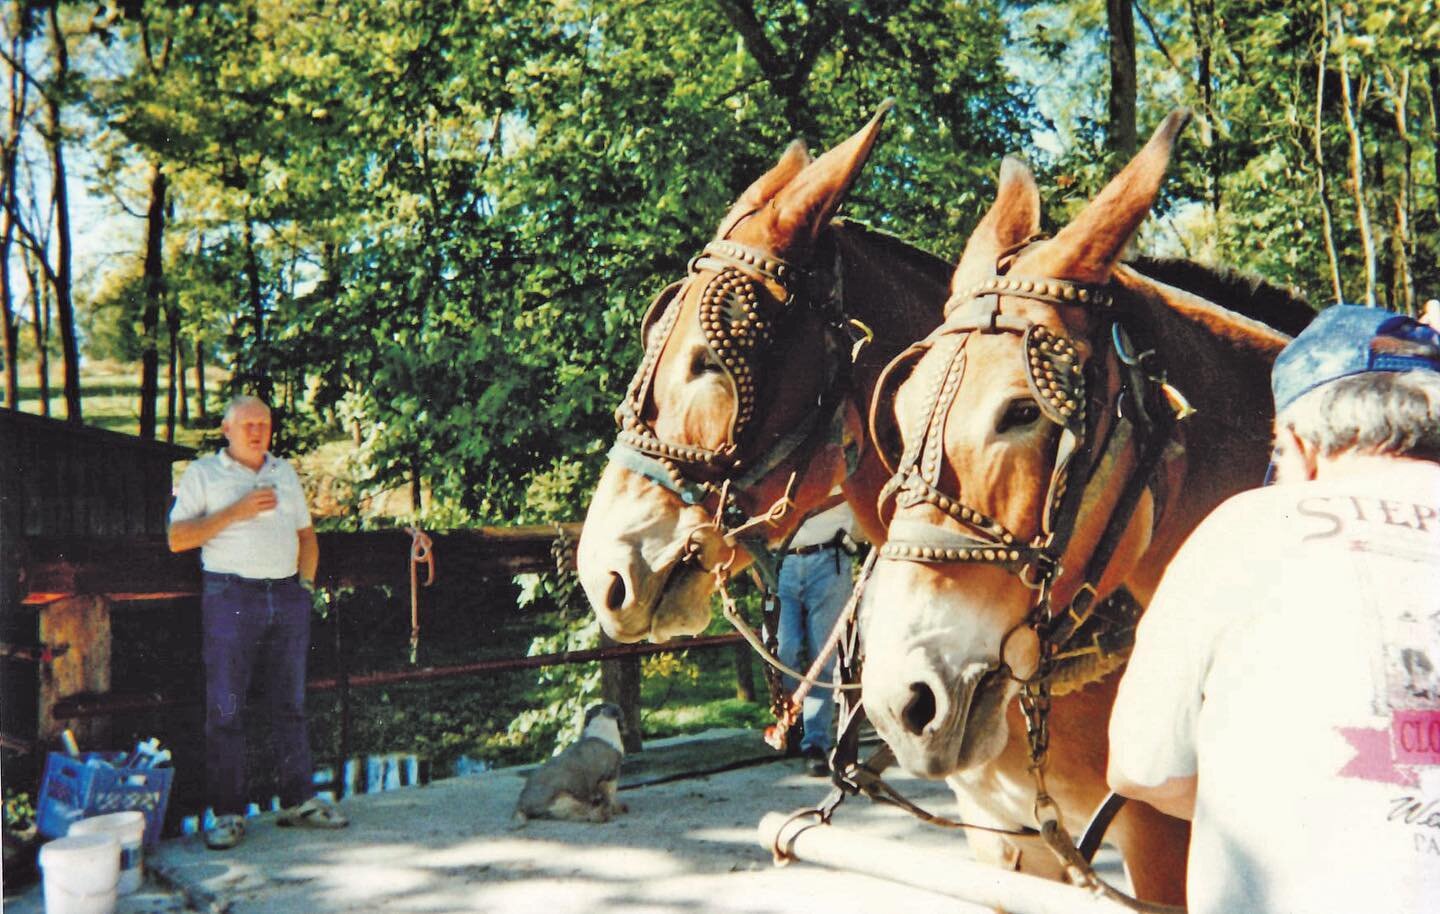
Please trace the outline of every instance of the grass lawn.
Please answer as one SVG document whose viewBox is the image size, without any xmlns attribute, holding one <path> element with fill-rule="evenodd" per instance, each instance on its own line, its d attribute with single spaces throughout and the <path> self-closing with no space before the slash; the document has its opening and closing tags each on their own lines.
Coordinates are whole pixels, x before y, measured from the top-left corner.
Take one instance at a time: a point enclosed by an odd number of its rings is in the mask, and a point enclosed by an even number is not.
<svg viewBox="0 0 1440 914">
<path fill-rule="evenodd" d="M 140 364 L 85 359 L 81 371 L 82 416 L 85 424 L 127 434 L 138 434 L 140 406 Z M 32 361 L 19 364 L 20 391 L 19 407 L 21 411 L 40 414 L 42 410 L 36 365 Z M 50 362 L 49 383 L 50 416 L 64 419 L 63 369 L 59 359 Z M 208 429 L 198 427 L 199 411 L 194 389 L 190 390 L 192 427 L 179 427 L 177 415 L 176 443 L 189 446 L 198 446 Z M 160 391 L 156 401 L 160 438 L 164 435 L 166 407 L 166 373 L 162 365 L 160 377 Z M 214 409 L 214 395 L 228 377 L 225 371 L 212 368 L 206 372 L 207 389 Z M 193 385 L 193 370 L 186 379 Z"/>
</svg>

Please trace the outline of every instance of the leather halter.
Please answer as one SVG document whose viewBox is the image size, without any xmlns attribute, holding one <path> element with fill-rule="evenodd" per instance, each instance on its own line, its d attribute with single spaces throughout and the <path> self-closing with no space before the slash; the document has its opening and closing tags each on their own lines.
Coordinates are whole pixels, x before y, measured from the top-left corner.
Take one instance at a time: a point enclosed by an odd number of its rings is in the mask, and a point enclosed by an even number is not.
<svg viewBox="0 0 1440 914">
<path fill-rule="evenodd" d="M 932 523 L 893 521 L 881 553 L 885 559 L 931 563 L 978 563 L 1004 566 L 1038 594 L 1027 624 L 1038 633 L 1043 648 L 1039 679 L 1053 674 L 1056 651 L 1089 618 L 1098 594 L 1096 590 L 1143 491 L 1151 485 L 1178 415 L 1162 405 L 1169 391 L 1151 350 L 1137 357 L 1127 325 L 1138 325 L 1137 316 L 1120 305 L 1106 288 L 1047 278 L 997 276 L 953 297 L 945 309 L 953 317 L 935 335 L 895 359 L 881 378 L 872 407 L 872 440 L 880 441 L 874 427 L 893 374 L 931 348 L 943 354 L 943 367 L 929 387 L 929 400 L 878 502 L 883 517 L 892 498 L 898 508 L 927 503 L 960 524 L 963 534 Z M 1028 386 L 1044 417 L 1059 427 L 1055 462 L 1040 519 L 1040 533 L 1025 543 L 1005 526 L 964 501 L 964 492 L 948 493 L 941 488 L 944 427 L 965 371 L 968 344 L 975 334 L 1011 333 L 1020 336 Z M 1122 446 L 1126 434 L 1115 434 L 1122 418 L 1130 422 L 1139 457 L 1068 607 L 1058 618 L 1050 605 L 1050 588 L 1063 571 L 1061 561 L 1078 521 L 1084 493 L 1108 454 Z M 1019 297 L 1053 304 L 1086 307 L 1099 315 L 1097 335 L 1109 339 L 1120 386 L 1113 408 L 1105 399 L 1101 364 L 1112 364 L 1110 357 L 1082 362 L 1075 341 L 1040 324 L 1001 312 L 1001 297 Z"/>
<path fill-rule="evenodd" d="M 771 515 L 788 497 L 788 491 L 775 505 L 751 515 L 739 501 L 783 463 L 825 439 L 842 440 L 844 407 L 849 392 L 848 349 L 840 290 L 840 263 L 837 251 L 834 275 L 821 292 L 814 291 L 818 278 L 764 251 L 728 240 L 712 242 L 689 264 L 687 278 L 664 289 L 652 303 L 642 325 L 642 343 L 647 344 L 639 368 L 615 414 L 620 429 L 608 459 L 674 492 L 686 505 L 704 505 L 712 501 L 721 532 L 749 552 L 763 578 L 774 587 L 777 564 L 757 521 Z M 679 321 L 685 289 L 705 270 L 714 273 L 702 290 L 697 316 L 704 340 L 735 397 L 723 445 L 713 449 L 663 439 L 643 416 L 651 397 L 660 358 Z M 771 353 L 777 329 L 803 307 L 820 316 L 826 328 L 825 386 L 816 407 L 759 455 L 749 459 L 741 452 L 752 427 L 767 358 Z M 784 293 L 778 299 L 772 292 L 776 287 Z"/>
</svg>

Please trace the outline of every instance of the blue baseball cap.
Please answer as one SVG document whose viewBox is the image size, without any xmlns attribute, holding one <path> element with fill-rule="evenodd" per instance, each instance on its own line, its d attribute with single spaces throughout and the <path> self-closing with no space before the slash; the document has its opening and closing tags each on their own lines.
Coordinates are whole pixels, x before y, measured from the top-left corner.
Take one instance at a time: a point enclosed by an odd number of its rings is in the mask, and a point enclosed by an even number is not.
<svg viewBox="0 0 1440 914">
<path fill-rule="evenodd" d="M 1347 376 L 1376 371 L 1402 372 L 1416 370 L 1440 371 L 1440 333 L 1410 317 L 1374 307 L 1338 304 L 1324 310 L 1276 357 L 1272 372 L 1272 389 L 1277 413 L 1281 412 L 1302 395 L 1322 385 Z M 1404 343 L 1428 347 L 1427 351 Z"/>
</svg>

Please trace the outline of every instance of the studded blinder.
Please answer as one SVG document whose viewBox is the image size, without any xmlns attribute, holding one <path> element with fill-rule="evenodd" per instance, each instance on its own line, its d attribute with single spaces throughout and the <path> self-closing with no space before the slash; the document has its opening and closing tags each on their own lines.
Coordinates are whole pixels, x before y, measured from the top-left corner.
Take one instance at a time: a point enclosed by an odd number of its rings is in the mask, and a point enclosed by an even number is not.
<svg viewBox="0 0 1440 914">
<path fill-rule="evenodd" d="M 1078 431 L 1084 429 L 1086 394 L 1083 366 L 1074 342 L 1037 324 L 1032 324 L 1024 334 L 1024 346 L 1027 362 L 1026 382 L 1045 416 L 1058 425 Z"/>
<path fill-rule="evenodd" d="M 701 294 L 698 317 L 707 344 L 721 363 L 734 388 L 736 408 L 730 435 L 731 442 L 738 441 L 754 415 L 756 403 L 756 365 L 773 340 L 773 324 L 762 311 L 762 302 L 770 300 L 760 295 L 753 280 L 735 268 L 726 267 L 714 276 Z"/>
</svg>

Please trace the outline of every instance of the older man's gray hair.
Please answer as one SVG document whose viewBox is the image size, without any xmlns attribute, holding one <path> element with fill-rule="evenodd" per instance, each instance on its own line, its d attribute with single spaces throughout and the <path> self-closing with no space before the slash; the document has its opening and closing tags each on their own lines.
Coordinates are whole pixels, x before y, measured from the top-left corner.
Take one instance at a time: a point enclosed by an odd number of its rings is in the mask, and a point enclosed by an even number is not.
<svg viewBox="0 0 1440 914">
<path fill-rule="evenodd" d="M 229 422 L 239 410 L 257 405 L 268 413 L 271 408 L 261 399 L 252 395 L 238 395 L 230 400 L 223 414 L 222 421 Z"/>
<path fill-rule="evenodd" d="M 1289 428 L 1297 437 L 1315 446 L 1322 456 L 1334 457 L 1347 452 L 1415 458 L 1440 462 L 1440 373 L 1425 371 L 1388 372 L 1380 371 L 1348 376 L 1305 393 L 1276 417 L 1277 429 Z"/>
</svg>

